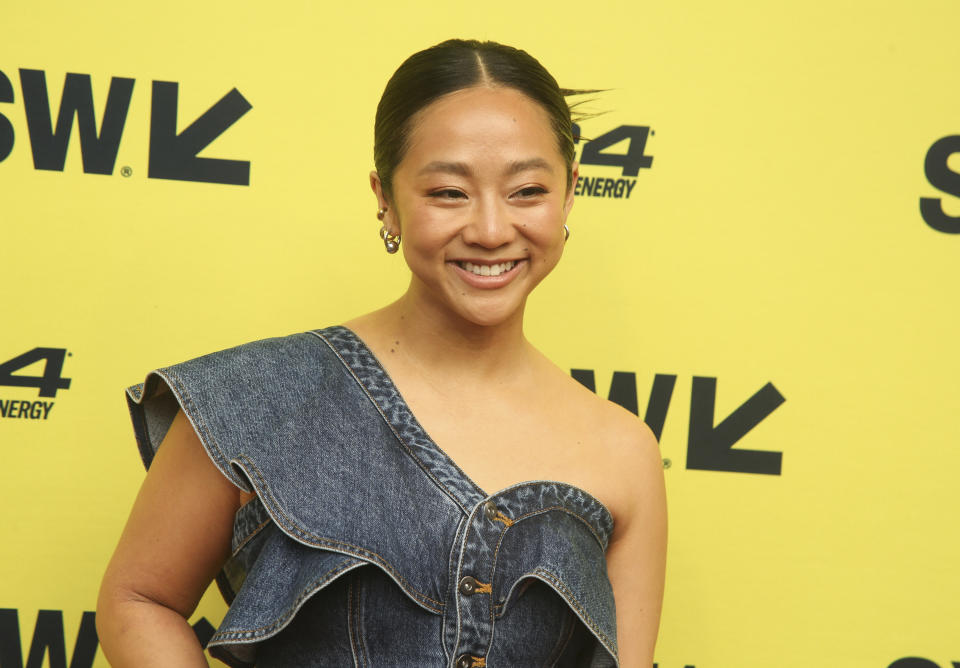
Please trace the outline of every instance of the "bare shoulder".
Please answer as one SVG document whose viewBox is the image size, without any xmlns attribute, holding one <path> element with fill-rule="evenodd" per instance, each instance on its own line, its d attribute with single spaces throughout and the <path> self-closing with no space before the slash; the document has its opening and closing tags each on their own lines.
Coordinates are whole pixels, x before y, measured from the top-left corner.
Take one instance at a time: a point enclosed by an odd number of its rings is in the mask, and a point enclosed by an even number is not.
<svg viewBox="0 0 960 668">
<path fill-rule="evenodd" d="M 567 406 L 573 408 L 579 420 L 585 419 L 591 430 L 599 437 L 598 441 L 604 443 L 609 455 L 615 458 L 640 458 L 645 461 L 650 459 L 652 454 L 656 454 L 656 464 L 660 467 L 659 448 L 656 436 L 646 423 L 636 415 L 619 405 L 601 397 L 558 369 L 559 373 L 563 375 L 563 390 Z"/>
<path fill-rule="evenodd" d="M 637 513 L 637 506 L 653 501 L 650 497 L 663 494 L 663 466 L 657 439 L 650 427 L 636 415 L 619 405 L 597 395 L 564 373 L 563 388 L 564 404 L 568 413 L 569 427 L 582 434 L 582 438 L 590 444 L 590 466 L 600 470 L 604 494 L 615 520 L 614 540 L 624 533 Z"/>
</svg>

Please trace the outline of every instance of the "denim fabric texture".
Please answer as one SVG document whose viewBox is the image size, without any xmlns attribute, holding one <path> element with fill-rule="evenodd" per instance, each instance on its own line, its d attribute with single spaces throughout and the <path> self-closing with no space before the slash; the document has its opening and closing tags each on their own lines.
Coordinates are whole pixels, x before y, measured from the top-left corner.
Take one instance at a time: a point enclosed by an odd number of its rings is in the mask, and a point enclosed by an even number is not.
<svg viewBox="0 0 960 668">
<path fill-rule="evenodd" d="M 128 388 L 127 397 L 141 456 L 147 468 L 178 409 L 183 409 L 216 467 L 239 488 L 257 493 L 235 516 L 232 554 L 216 580 L 230 608 L 209 644 L 212 653 L 230 665 L 295 668 L 314 666 L 506 667 L 583 666 L 594 668 L 618 666 L 614 599 L 604 555 L 613 529 L 613 517 L 597 499 L 573 485 L 547 480 L 523 482 L 491 494 L 479 488 L 425 432 L 374 355 L 351 330 L 339 326 L 249 343 L 151 372 L 144 383 Z"/>
</svg>

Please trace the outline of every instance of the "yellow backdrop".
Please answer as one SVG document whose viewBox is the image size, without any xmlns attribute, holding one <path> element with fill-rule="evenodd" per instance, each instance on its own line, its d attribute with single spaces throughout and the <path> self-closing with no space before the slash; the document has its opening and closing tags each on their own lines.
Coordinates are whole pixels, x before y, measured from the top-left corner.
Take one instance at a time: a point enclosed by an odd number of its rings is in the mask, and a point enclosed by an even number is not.
<svg viewBox="0 0 960 668">
<path fill-rule="evenodd" d="M 960 465 L 960 355 L 957 351 L 960 272 L 960 6 L 953 0 L 901 2 L 596 2 L 372 3 L 196 3 L 177 0 L 148 6 L 121 2 L 17 3 L 5 8 L 0 56 L 0 435 L 3 548 L 0 552 L 0 663 L 3 668 L 107 665 L 91 631 L 98 583 L 143 476 L 121 391 L 151 369 L 246 341 L 338 323 L 400 295 L 409 276 L 401 258 L 384 255 L 369 186 L 374 108 L 388 76 L 408 54 L 452 36 L 494 39 L 530 50 L 568 87 L 608 89 L 590 107 L 607 113 L 583 122 L 582 169 L 566 255 L 529 305 L 528 335 L 559 364 L 659 425 L 670 509 L 669 564 L 657 663 L 662 668 L 748 668 L 829 666 L 948 668 L 960 659 L 956 610 L 960 595 L 957 476 Z M 225 608 L 212 588 L 191 621 L 217 625 Z"/>
</svg>

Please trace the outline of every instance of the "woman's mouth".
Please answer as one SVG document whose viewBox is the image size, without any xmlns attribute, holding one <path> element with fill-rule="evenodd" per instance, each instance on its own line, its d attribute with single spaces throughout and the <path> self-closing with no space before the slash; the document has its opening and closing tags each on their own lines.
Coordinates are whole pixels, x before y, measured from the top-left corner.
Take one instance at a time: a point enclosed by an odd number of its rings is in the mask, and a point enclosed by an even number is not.
<svg viewBox="0 0 960 668">
<path fill-rule="evenodd" d="M 498 276 L 503 273 L 508 272 L 515 267 L 518 261 L 508 261 L 493 265 L 477 264 L 467 261 L 457 261 L 457 265 L 463 269 L 477 276 Z"/>
</svg>

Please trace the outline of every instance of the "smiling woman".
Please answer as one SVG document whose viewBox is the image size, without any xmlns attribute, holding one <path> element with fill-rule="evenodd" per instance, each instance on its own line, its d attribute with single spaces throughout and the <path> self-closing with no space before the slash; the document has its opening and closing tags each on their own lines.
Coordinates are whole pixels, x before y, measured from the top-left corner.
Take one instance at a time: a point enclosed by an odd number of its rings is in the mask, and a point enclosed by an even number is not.
<svg viewBox="0 0 960 668">
<path fill-rule="evenodd" d="M 211 653 L 232 666 L 648 666 L 652 663 L 663 591 L 667 525 L 662 470 L 656 439 L 640 419 L 583 388 L 541 354 L 523 335 L 526 298 L 561 260 L 577 174 L 569 108 L 553 77 L 524 51 L 491 42 L 451 40 L 411 56 L 390 79 L 377 110 L 374 171 L 370 175 L 387 252 L 401 250 L 412 275 L 406 294 L 392 304 L 338 326 L 247 344 L 155 371 L 128 392 L 134 426 L 148 473 L 101 587 L 97 621 L 103 648 L 113 666 L 204 665 L 203 653 L 186 621 L 213 576 L 231 607 L 210 643 Z"/>
<path fill-rule="evenodd" d="M 403 237 L 404 256 L 414 274 L 407 297 L 431 307 L 430 318 L 443 321 L 442 327 L 521 324 L 526 297 L 559 261 L 566 236 L 563 227 L 574 196 L 567 184 L 578 168 L 565 165 L 552 131 L 548 115 L 540 105 L 516 89 L 481 84 L 447 94 L 417 113 L 408 132 L 407 151 L 391 176 L 391 195 L 389 199 L 379 172 L 371 173 L 371 183 L 385 216 L 383 222 L 390 235 Z"/>
</svg>

